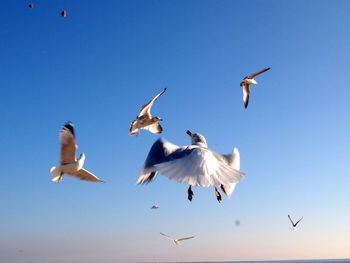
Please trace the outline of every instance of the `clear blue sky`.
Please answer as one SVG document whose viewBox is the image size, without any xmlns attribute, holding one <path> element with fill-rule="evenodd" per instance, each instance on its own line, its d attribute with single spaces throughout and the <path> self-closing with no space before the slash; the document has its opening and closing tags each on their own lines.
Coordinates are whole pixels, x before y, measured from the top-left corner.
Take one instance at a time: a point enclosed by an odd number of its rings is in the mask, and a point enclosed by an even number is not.
<svg viewBox="0 0 350 263">
<path fill-rule="evenodd" d="M 349 77 L 350 67 L 350 1 L 67 1 L 34 1 L 35 9 L 27 9 L 28 1 L 1 1 L 0 16 L 0 71 L 1 77 L 0 114 L 1 127 L 0 242 L 0 261 L 11 263 L 33 262 L 38 263 L 170 261 L 290 259 L 307 258 L 350 258 L 350 168 Z M 187 202 L 186 187 L 161 176 L 147 186 L 134 185 L 152 143 L 159 137 L 144 131 L 137 138 L 128 136 L 129 126 L 143 104 L 149 100 L 165 86 L 169 89 L 154 106 L 153 113 L 163 118 L 163 137 L 178 145 L 189 144 L 186 128 L 204 134 L 210 147 L 220 153 L 229 153 L 235 145 L 241 151 L 241 168 L 248 175 L 237 187 L 231 198 L 218 205 L 212 188 L 196 189 L 193 203 Z M 58 132 L 66 120 L 74 121 L 79 147 L 78 151 L 86 154 L 85 167 L 108 183 L 92 184 L 66 177 L 60 185 L 50 181 L 49 168 L 58 164 L 59 152 Z M 271 67 L 270 71 L 257 78 L 259 84 L 253 87 L 248 111 L 244 109 L 239 83 L 243 77 L 264 67 Z M 195 239 L 176 247 L 159 235 L 160 231 L 177 236 L 196 235 Z M 294 218 L 305 216 L 297 232 L 291 232 L 287 216 L 289 212 Z M 58 15 L 63 8 L 67 9 L 68 16 L 65 20 Z M 162 207 L 154 212 L 148 208 L 156 202 Z M 238 228 L 234 223 L 235 219 L 242 220 Z"/>
</svg>

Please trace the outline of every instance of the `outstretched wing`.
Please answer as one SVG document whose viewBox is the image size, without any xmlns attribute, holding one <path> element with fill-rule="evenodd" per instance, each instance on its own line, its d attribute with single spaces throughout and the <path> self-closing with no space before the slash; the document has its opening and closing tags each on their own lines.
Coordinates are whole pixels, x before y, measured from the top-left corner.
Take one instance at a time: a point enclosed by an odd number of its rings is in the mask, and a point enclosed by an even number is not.
<svg viewBox="0 0 350 263">
<path fill-rule="evenodd" d="M 261 74 L 269 70 L 271 68 L 269 67 L 270 68 L 265 68 L 252 74 L 247 77 L 250 79 L 252 79 Z"/>
<path fill-rule="evenodd" d="M 161 174 L 180 183 L 187 184 L 193 186 L 198 186 L 207 187 L 211 185 L 220 186 L 221 184 L 225 185 L 240 181 L 244 177 L 244 173 L 236 170 L 227 164 L 222 157 L 208 149 L 196 147 L 186 147 L 188 148 L 178 150 L 168 156 L 169 161 L 159 163 L 154 165 Z"/>
<path fill-rule="evenodd" d="M 295 224 L 295 226 L 297 226 L 299 222 L 304 218 L 302 216 L 302 218 L 298 220 Z"/>
<path fill-rule="evenodd" d="M 181 241 L 191 239 L 195 237 L 196 236 L 192 236 L 190 237 L 186 237 L 178 239 L 178 241 Z"/>
<path fill-rule="evenodd" d="M 170 240 L 174 240 L 176 239 L 172 237 L 165 234 L 161 232 L 160 233 L 160 234 L 170 239 Z"/>
<path fill-rule="evenodd" d="M 235 169 L 238 170 L 240 170 L 240 154 L 238 149 L 236 148 L 234 148 L 233 152 L 230 154 L 225 154 L 221 156 L 224 158 L 228 165 L 229 165 Z M 233 184 L 223 185 L 220 187 L 229 198 L 232 194 L 234 190 L 237 183 L 231 183 Z"/>
<path fill-rule="evenodd" d="M 76 173 L 72 174 L 70 175 L 72 175 L 79 178 L 79 179 L 88 181 L 93 182 L 104 182 L 96 176 L 83 168 L 79 170 Z"/>
<path fill-rule="evenodd" d="M 72 122 L 66 122 L 60 133 L 61 150 L 60 163 L 63 164 L 72 163 L 76 161 L 76 150 L 77 148 L 75 136 L 74 127 Z"/>
<path fill-rule="evenodd" d="M 160 138 L 152 145 L 142 169 L 139 177 L 137 181 L 137 184 L 143 184 L 151 182 L 155 177 L 157 172 L 155 165 L 164 162 L 168 161 L 168 156 L 172 153 L 180 148 L 180 147 L 173 144 L 161 138 Z"/>
<path fill-rule="evenodd" d="M 294 226 L 294 223 L 289 214 L 288 213 L 288 217 L 293 226 Z"/>
<path fill-rule="evenodd" d="M 151 115 L 151 111 L 150 113 L 151 108 L 156 100 L 165 92 L 167 88 L 164 88 L 163 91 L 162 91 L 154 97 L 151 101 L 144 105 L 142 107 L 138 116 L 139 117 L 140 117 L 146 114 Z"/>
<path fill-rule="evenodd" d="M 249 103 L 250 91 L 250 89 L 249 84 L 242 84 L 243 96 L 244 107 L 247 108 Z"/>
</svg>

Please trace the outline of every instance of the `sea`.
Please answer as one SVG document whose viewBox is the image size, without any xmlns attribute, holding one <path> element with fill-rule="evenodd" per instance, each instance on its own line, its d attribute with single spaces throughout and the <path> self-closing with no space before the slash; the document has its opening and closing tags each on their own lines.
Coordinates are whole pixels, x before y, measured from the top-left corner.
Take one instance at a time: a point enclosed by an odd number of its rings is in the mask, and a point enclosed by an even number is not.
<svg viewBox="0 0 350 263">
<path fill-rule="evenodd" d="M 186 262 L 146 262 L 149 263 L 350 263 L 350 259 L 319 259 L 317 260 L 276 260 L 250 261 L 204 261 Z"/>
</svg>

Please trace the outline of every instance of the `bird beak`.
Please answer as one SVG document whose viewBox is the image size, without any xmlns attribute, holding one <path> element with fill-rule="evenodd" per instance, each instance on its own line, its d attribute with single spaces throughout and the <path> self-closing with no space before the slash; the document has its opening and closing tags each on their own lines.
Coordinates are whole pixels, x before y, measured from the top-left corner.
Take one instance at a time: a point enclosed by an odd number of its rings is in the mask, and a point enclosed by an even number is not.
<svg viewBox="0 0 350 263">
<path fill-rule="evenodd" d="M 189 134 L 187 135 L 192 136 L 192 132 L 188 130 L 187 129 L 186 134 Z"/>
</svg>

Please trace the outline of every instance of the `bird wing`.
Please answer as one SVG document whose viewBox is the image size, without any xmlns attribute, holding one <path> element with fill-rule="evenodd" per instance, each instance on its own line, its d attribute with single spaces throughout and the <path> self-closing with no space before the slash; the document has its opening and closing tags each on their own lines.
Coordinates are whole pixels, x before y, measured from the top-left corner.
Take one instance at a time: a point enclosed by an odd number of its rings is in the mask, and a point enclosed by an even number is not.
<svg viewBox="0 0 350 263">
<path fill-rule="evenodd" d="M 157 122 L 156 123 L 146 126 L 141 129 L 143 129 L 147 130 L 155 134 L 159 134 L 162 133 L 163 129 L 160 124 L 161 123 Z"/>
<path fill-rule="evenodd" d="M 298 220 L 295 224 L 296 227 L 297 225 L 303 218 L 302 216 L 302 218 Z"/>
<path fill-rule="evenodd" d="M 188 148 L 178 150 L 168 156 L 169 161 L 157 164 L 155 164 L 156 170 L 165 176 L 180 183 L 187 184 L 193 186 L 198 186 L 207 187 L 211 185 L 219 186 L 224 183 L 224 185 L 240 181 L 244 177 L 244 173 L 236 170 L 228 165 L 223 159 L 223 157 L 217 158 L 217 154 L 206 148 L 194 147 L 189 146 Z"/>
<path fill-rule="evenodd" d="M 138 116 L 138 117 L 142 117 L 141 116 L 146 114 L 151 115 L 151 111 L 150 113 L 151 108 L 156 100 L 165 92 L 167 88 L 164 88 L 163 91 L 162 91 L 154 97 L 151 101 L 144 105 L 142 107 Z"/>
<path fill-rule="evenodd" d="M 238 170 L 240 170 L 240 154 L 238 149 L 236 148 L 234 148 L 233 152 L 230 154 L 226 154 L 221 156 L 224 158 L 228 165 L 229 165 L 235 169 Z M 233 184 L 223 185 L 222 186 L 225 194 L 229 197 L 231 196 L 234 190 L 237 183 L 231 183 Z"/>
<path fill-rule="evenodd" d="M 100 179 L 96 176 L 83 168 L 79 170 L 75 173 L 74 174 L 70 174 L 72 175 L 79 178 L 79 179 L 88 181 L 93 182 L 104 182 L 104 181 Z"/>
<path fill-rule="evenodd" d="M 271 68 L 269 67 L 270 68 L 265 68 L 252 74 L 247 77 L 250 79 L 252 79 L 261 74 L 269 70 Z"/>
<path fill-rule="evenodd" d="M 148 183 L 155 179 L 156 174 L 157 172 L 155 167 L 153 165 L 167 161 L 168 161 L 168 156 L 172 153 L 180 148 L 180 147 L 169 142 L 161 138 L 160 138 L 153 144 L 149 152 L 145 162 L 141 170 L 140 176 L 139 177 L 137 181 L 137 184 L 143 184 Z"/>
<path fill-rule="evenodd" d="M 131 124 L 129 131 L 130 136 L 131 135 L 135 135 L 139 133 L 139 128 L 134 127 L 135 123 L 136 125 L 137 120 L 138 119 L 134 120 Z"/>
<path fill-rule="evenodd" d="M 289 214 L 288 217 L 293 226 L 294 226 L 294 223 Z"/>
<path fill-rule="evenodd" d="M 244 107 L 247 108 L 249 103 L 250 89 L 250 88 L 249 84 L 242 84 L 243 96 Z"/>
<path fill-rule="evenodd" d="M 76 161 L 76 150 L 77 148 L 75 134 L 73 124 L 70 122 L 66 122 L 60 133 L 61 151 L 60 163 L 63 164 L 72 163 Z"/>
<path fill-rule="evenodd" d="M 191 239 L 195 237 L 196 236 L 192 236 L 190 237 L 186 237 L 178 239 L 178 241 L 181 241 Z"/>
<path fill-rule="evenodd" d="M 176 239 L 172 237 L 165 234 L 161 232 L 160 233 L 160 234 L 170 239 L 170 240 L 174 240 Z"/>
</svg>

